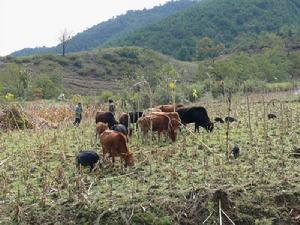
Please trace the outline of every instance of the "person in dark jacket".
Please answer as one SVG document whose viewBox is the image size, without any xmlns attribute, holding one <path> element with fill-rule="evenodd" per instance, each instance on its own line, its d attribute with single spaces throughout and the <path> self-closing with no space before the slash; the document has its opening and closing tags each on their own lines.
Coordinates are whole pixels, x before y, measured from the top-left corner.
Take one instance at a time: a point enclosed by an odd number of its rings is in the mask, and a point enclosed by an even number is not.
<svg viewBox="0 0 300 225">
<path fill-rule="evenodd" d="M 109 110 L 107 111 L 111 112 L 115 117 L 115 113 L 116 109 L 114 101 L 111 99 L 108 100 L 109 104 L 109 108 L 108 106 Z"/>
</svg>

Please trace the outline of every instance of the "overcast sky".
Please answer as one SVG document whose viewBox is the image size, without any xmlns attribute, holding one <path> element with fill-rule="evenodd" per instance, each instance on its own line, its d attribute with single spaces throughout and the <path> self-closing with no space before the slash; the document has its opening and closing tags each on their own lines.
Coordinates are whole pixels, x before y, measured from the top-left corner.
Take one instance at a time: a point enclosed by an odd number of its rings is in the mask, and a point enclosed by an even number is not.
<svg viewBox="0 0 300 225">
<path fill-rule="evenodd" d="M 49 47 L 58 44 L 58 37 L 65 28 L 75 34 L 84 30 L 98 23 L 117 15 L 124 14 L 127 10 L 134 9 L 152 8 L 152 7 L 166 2 L 169 0 L 0 0 L 0 56 L 6 55 L 14 51 L 29 47 L 45 46 Z"/>
</svg>

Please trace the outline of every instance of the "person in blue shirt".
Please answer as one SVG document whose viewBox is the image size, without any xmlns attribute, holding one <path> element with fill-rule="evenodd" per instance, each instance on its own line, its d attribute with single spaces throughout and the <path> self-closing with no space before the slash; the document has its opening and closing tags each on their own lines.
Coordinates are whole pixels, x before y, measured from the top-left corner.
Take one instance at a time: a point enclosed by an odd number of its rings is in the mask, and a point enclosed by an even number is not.
<svg viewBox="0 0 300 225">
<path fill-rule="evenodd" d="M 82 119 L 82 112 L 83 112 L 81 103 L 80 102 L 76 105 L 75 110 L 75 120 L 73 124 L 74 126 L 76 126 L 74 125 L 79 126 L 80 123 Z"/>
</svg>

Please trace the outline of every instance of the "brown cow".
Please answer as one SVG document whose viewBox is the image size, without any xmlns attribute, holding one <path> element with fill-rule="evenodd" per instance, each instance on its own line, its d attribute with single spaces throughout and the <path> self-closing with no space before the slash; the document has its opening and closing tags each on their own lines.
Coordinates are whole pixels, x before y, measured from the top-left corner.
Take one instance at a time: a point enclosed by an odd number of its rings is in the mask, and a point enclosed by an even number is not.
<svg viewBox="0 0 300 225">
<path fill-rule="evenodd" d="M 120 117 L 119 118 L 119 123 L 124 125 L 126 127 L 130 126 L 129 125 L 129 115 L 126 113 L 121 113 Z"/>
<path fill-rule="evenodd" d="M 170 105 L 172 104 L 168 105 L 162 105 L 155 107 L 161 110 L 163 112 L 173 112 L 175 111 L 179 108 L 181 108 L 185 106 L 181 104 L 176 104 L 175 106 L 175 110 L 174 109 L 174 105 Z"/>
<path fill-rule="evenodd" d="M 96 118 L 95 116 L 96 125 L 99 122 L 107 123 L 109 128 L 111 129 L 111 127 L 118 123 L 115 119 L 114 115 L 110 112 L 108 112 L 100 111 L 96 113 Z"/>
<path fill-rule="evenodd" d="M 100 136 L 104 131 L 108 129 L 108 125 L 107 123 L 99 122 L 96 124 L 96 141 L 98 136 L 99 138 Z"/>
<path fill-rule="evenodd" d="M 160 109 L 156 108 L 149 108 L 145 110 L 144 111 L 142 116 L 145 117 L 143 116 L 148 116 L 152 114 L 154 112 L 162 112 Z"/>
<path fill-rule="evenodd" d="M 160 137 L 161 133 L 167 133 L 173 142 L 177 141 L 176 140 L 176 132 L 177 128 L 181 125 L 179 117 L 177 113 L 173 113 L 169 115 L 162 113 L 156 113 L 149 116 L 147 116 L 143 117 L 138 120 L 139 126 L 140 126 L 143 133 L 143 137 L 145 140 L 145 138 L 148 134 L 149 130 L 151 130 L 151 122 L 152 124 L 152 131 L 154 131 L 158 132 L 158 139 L 160 142 Z"/>
<path fill-rule="evenodd" d="M 122 133 L 110 130 L 105 130 L 100 136 L 100 142 L 102 145 L 103 152 L 103 156 L 104 156 L 108 153 L 110 158 L 111 156 L 112 158 L 113 165 L 115 161 L 115 157 L 119 157 L 125 160 L 125 167 L 134 165 L 133 154 L 128 148 L 126 142 L 126 137 Z"/>
</svg>

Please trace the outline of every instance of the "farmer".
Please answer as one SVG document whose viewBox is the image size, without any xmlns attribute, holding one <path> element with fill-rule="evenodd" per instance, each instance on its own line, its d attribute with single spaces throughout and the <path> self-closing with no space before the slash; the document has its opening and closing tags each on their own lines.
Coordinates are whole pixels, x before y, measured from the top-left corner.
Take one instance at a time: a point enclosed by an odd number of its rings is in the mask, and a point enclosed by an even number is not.
<svg viewBox="0 0 300 225">
<path fill-rule="evenodd" d="M 115 109 L 116 109 L 114 101 L 111 99 L 109 99 L 108 102 L 109 102 L 108 107 L 108 111 L 111 112 L 115 117 Z"/>
<path fill-rule="evenodd" d="M 80 123 L 82 118 L 82 112 L 83 112 L 81 103 L 80 102 L 76 105 L 75 110 L 75 120 L 73 124 L 74 126 L 76 126 L 74 125 L 79 126 Z"/>
</svg>

